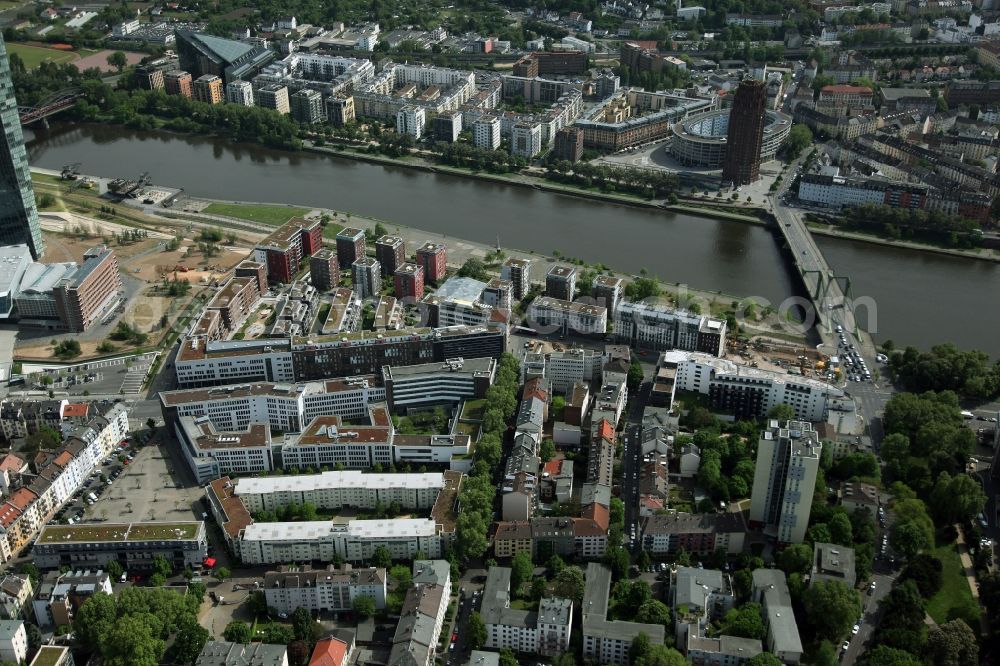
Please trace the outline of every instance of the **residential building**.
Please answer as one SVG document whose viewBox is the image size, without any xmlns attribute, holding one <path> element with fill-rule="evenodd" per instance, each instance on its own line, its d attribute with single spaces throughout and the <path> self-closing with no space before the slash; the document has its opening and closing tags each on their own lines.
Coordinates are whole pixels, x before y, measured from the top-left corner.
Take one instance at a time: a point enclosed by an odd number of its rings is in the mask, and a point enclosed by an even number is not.
<svg viewBox="0 0 1000 666">
<path fill-rule="evenodd" d="M 861 482 L 846 482 L 842 484 L 840 492 L 841 505 L 850 515 L 859 510 L 869 511 L 871 520 L 874 520 L 880 506 L 879 494 L 877 486 Z"/>
<path fill-rule="evenodd" d="M 260 262 L 249 259 L 245 259 L 238 264 L 234 269 L 234 277 L 247 277 L 251 278 L 257 282 L 257 289 L 260 294 L 264 294 L 268 291 L 267 268 L 265 264 Z"/>
<path fill-rule="evenodd" d="M 195 101 L 211 104 L 219 104 L 223 102 L 223 94 L 222 79 L 212 74 L 205 74 L 194 81 L 193 86 L 193 96 Z"/>
<path fill-rule="evenodd" d="M 311 503 L 319 510 L 338 510 L 348 507 L 367 510 L 395 504 L 406 510 L 432 510 L 445 485 L 445 476 L 440 473 L 367 473 L 351 470 L 298 475 L 244 478 L 235 482 L 235 493 L 252 513 L 267 511 L 275 512 L 293 504 Z M 452 481 L 461 481 L 461 473 L 449 471 Z"/>
<path fill-rule="evenodd" d="M 273 110 L 286 115 L 290 113 L 290 105 L 288 87 L 278 84 L 268 84 L 256 90 L 256 105 L 264 108 Z"/>
<path fill-rule="evenodd" d="M 11 620 L 29 617 L 27 612 L 30 608 L 34 590 L 30 578 L 26 575 L 21 576 L 9 574 L 0 579 L 0 618 Z"/>
<path fill-rule="evenodd" d="M 396 298 L 401 300 L 408 299 L 405 302 L 415 303 L 424 297 L 424 277 L 423 268 L 419 264 L 407 262 L 398 266 L 394 273 L 394 289 Z"/>
<path fill-rule="evenodd" d="M 764 643 L 767 649 L 785 664 L 797 664 L 802 657 L 803 649 L 787 584 L 785 573 L 777 569 L 760 568 L 752 571 L 752 600 L 761 605 L 766 633 Z"/>
<path fill-rule="evenodd" d="M 409 135 L 418 141 L 423 135 L 426 122 L 425 108 L 411 105 L 407 105 L 400 108 L 396 114 L 396 133 L 400 135 L 404 134 Z"/>
<path fill-rule="evenodd" d="M 782 424 L 772 419 L 759 438 L 749 517 L 752 526 L 763 527 L 766 534 L 776 537 L 779 544 L 797 544 L 805 539 L 823 444 L 809 422 L 801 421 L 789 421 Z"/>
<path fill-rule="evenodd" d="M 345 525 L 327 521 L 312 521 L 273 523 L 253 523 L 245 527 L 237 544 L 237 554 L 245 565 L 277 564 L 292 561 L 330 561 L 339 558 L 349 562 L 361 562 L 370 560 L 376 548 L 382 545 L 388 549 L 393 559 L 412 559 L 419 552 L 434 558 L 442 556 L 448 537 L 432 519 L 389 519 L 385 520 L 350 520 Z"/>
<path fill-rule="evenodd" d="M 573 301 L 575 296 L 576 290 L 577 273 L 575 268 L 557 265 L 549 270 L 546 276 L 546 282 L 545 295 L 550 297 L 567 301 Z"/>
<path fill-rule="evenodd" d="M 454 143 L 458 138 L 463 128 L 462 121 L 463 117 L 462 112 L 458 110 L 437 115 L 433 120 L 434 136 L 438 140 Z"/>
<path fill-rule="evenodd" d="M 352 266 L 357 260 L 366 257 L 366 241 L 364 231 L 360 229 L 347 227 L 342 229 L 337 233 L 336 240 L 337 257 L 341 270 L 346 270 L 347 267 Z"/>
<path fill-rule="evenodd" d="M 356 118 L 355 114 L 354 97 L 349 96 L 332 96 L 326 99 L 326 106 L 328 122 L 336 127 L 342 127 L 347 124 L 353 122 Z"/>
<path fill-rule="evenodd" d="M 738 186 L 752 183 L 760 178 L 761 151 L 763 140 L 767 91 L 763 82 L 752 79 L 744 79 L 740 84 L 734 97 L 733 106 L 729 116 L 726 154 L 721 178 Z"/>
<path fill-rule="evenodd" d="M 743 549 L 747 528 L 740 513 L 697 514 L 672 513 L 671 514 L 650 516 L 646 521 L 642 533 L 642 542 L 644 550 L 654 556 L 661 557 L 674 554 L 682 550 L 691 554 L 709 555 L 722 548 L 728 554 L 738 554 Z"/>
<path fill-rule="evenodd" d="M 513 287 L 511 282 L 497 278 L 492 278 L 483 290 L 481 296 L 483 303 L 495 310 L 500 310 L 508 313 L 512 310 L 513 304 Z"/>
<path fill-rule="evenodd" d="M 711 409 L 737 415 L 737 418 L 763 418 L 776 404 L 787 404 L 794 410 L 796 418 L 805 421 L 824 421 L 830 402 L 844 397 L 844 392 L 835 386 L 819 380 L 740 365 L 734 362 L 695 352 L 669 351 L 661 354 L 657 367 L 657 380 L 652 397 L 670 406 L 676 391 L 693 391 L 708 397 Z"/>
<path fill-rule="evenodd" d="M 665 639 L 665 630 L 663 625 L 611 620 L 607 618 L 611 580 L 611 571 L 606 565 L 590 562 L 586 570 L 586 586 L 584 594 L 582 612 L 583 656 L 601 663 L 614 663 L 623 666 L 630 666 L 629 651 L 633 640 L 640 634 L 645 634 L 652 644 L 663 644 Z"/>
<path fill-rule="evenodd" d="M 135 72 L 135 80 L 139 88 L 147 90 L 164 90 L 165 86 L 164 73 L 162 69 L 154 66 L 137 66 Z"/>
<path fill-rule="evenodd" d="M 495 116 L 488 115 L 481 117 L 473 123 L 473 144 L 478 148 L 486 150 L 495 150 L 499 148 L 501 140 L 501 124 L 499 119 Z"/>
<path fill-rule="evenodd" d="M 324 109 L 322 96 L 320 92 L 315 90 L 304 88 L 290 95 L 289 100 L 291 117 L 298 122 L 304 124 L 317 124 L 323 122 L 326 116 Z"/>
<path fill-rule="evenodd" d="M 96 595 L 112 595 L 112 583 L 107 573 L 98 569 L 93 571 L 85 570 L 78 570 L 61 573 L 57 571 L 48 571 L 39 583 L 38 593 L 32 603 L 35 622 L 42 628 L 72 626 L 75 614 L 86 601 Z"/>
<path fill-rule="evenodd" d="M 400 330 L 403 326 L 403 312 L 399 300 L 391 296 L 381 296 L 376 303 L 372 327 L 375 331 L 394 330 Z"/>
<path fill-rule="evenodd" d="M 247 644 L 211 640 L 206 643 L 193 666 L 289 666 L 287 646 L 254 642 Z"/>
<path fill-rule="evenodd" d="M 866 86 L 844 85 L 828 85 L 821 88 L 816 106 L 821 110 L 828 110 L 843 113 L 853 109 L 858 110 L 871 108 L 873 104 L 873 90 Z"/>
<path fill-rule="evenodd" d="M 836 544 L 816 542 L 814 546 L 814 555 L 809 584 L 811 585 L 821 581 L 834 581 L 842 583 L 852 590 L 857 582 L 855 568 L 855 552 L 853 548 Z"/>
<path fill-rule="evenodd" d="M 193 81 L 192 76 L 189 72 L 178 70 L 169 71 L 164 74 L 164 82 L 166 94 L 171 95 L 181 95 L 190 99 L 193 97 Z"/>
<path fill-rule="evenodd" d="M 451 593 L 450 567 L 447 562 L 440 560 L 415 560 L 413 564 L 413 586 L 408 591 L 404 600 L 388 660 L 388 666 L 431 666 L 434 662 L 436 648 L 444 624 Z"/>
<path fill-rule="evenodd" d="M 25 663 L 28 651 L 28 641 L 24 619 L 0 620 L 0 660 L 17 664 Z"/>
<path fill-rule="evenodd" d="M 445 278 L 447 270 L 447 253 L 445 244 L 431 242 L 427 242 L 417 250 L 416 255 L 417 262 L 422 266 L 425 280 L 430 283 L 436 285 L 440 284 Z"/>
<path fill-rule="evenodd" d="M 383 366 L 382 379 L 390 409 L 395 413 L 405 413 L 409 410 L 423 410 L 441 404 L 451 407 L 462 401 L 484 398 L 493 381 L 496 370 L 496 361 L 492 358 L 480 358 L 470 359 L 456 358 L 437 363 L 403 366 Z"/>
<path fill-rule="evenodd" d="M 594 278 L 592 285 L 592 296 L 598 305 L 604 306 L 613 317 L 617 310 L 618 306 L 621 301 L 624 287 L 624 283 L 622 279 L 617 277 L 605 275 L 599 275 Z"/>
<path fill-rule="evenodd" d="M 310 566 L 283 565 L 274 571 L 264 573 L 262 588 L 268 606 L 289 615 L 297 608 L 301 607 L 316 613 L 330 612 L 334 613 L 351 612 L 355 598 L 368 596 L 374 600 L 376 609 L 384 609 L 386 600 L 386 571 L 383 567 L 354 568 L 348 563 L 339 568 L 329 564 L 325 569 L 314 569 Z"/>
<path fill-rule="evenodd" d="M 381 267 L 383 277 L 393 276 L 398 268 L 406 262 L 406 249 L 404 240 L 398 236 L 385 235 L 376 240 L 375 247 L 375 257 L 378 261 Z"/>
<path fill-rule="evenodd" d="M 509 568 L 493 566 L 489 569 L 483 591 L 480 613 L 486 628 L 487 637 L 485 647 L 497 650 L 509 649 L 516 653 L 536 654 L 551 657 L 568 651 L 572 626 L 573 602 L 568 599 L 548 597 L 540 599 L 537 612 L 515 609 L 510 606 L 511 597 L 510 582 L 511 572 Z"/>
<path fill-rule="evenodd" d="M 584 136 L 582 130 L 573 126 L 560 129 L 555 135 L 554 154 L 554 158 L 558 160 L 566 160 L 574 163 L 578 161 L 582 158 L 584 146 Z"/>
<path fill-rule="evenodd" d="M 691 636 L 702 637 L 713 622 L 721 621 L 736 604 L 729 575 L 717 570 L 682 566 L 670 571 L 669 603 L 675 619 L 677 644 L 683 646 Z"/>
<path fill-rule="evenodd" d="M 276 229 L 264 239 L 258 242 L 254 249 L 254 259 L 267 267 L 268 282 L 290 284 L 294 281 L 302 261 L 322 247 L 322 225 L 319 219 L 312 220 L 296 217 Z"/>
<path fill-rule="evenodd" d="M 226 89 L 226 100 L 228 103 L 246 107 L 251 107 L 255 105 L 255 99 L 252 85 L 249 81 L 239 80 L 234 80 L 227 84 Z"/>
<path fill-rule="evenodd" d="M 528 308 L 527 318 L 532 326 L 550 332 L 559 330 L 564 334 L 571 332 L 578 335 L 604 335 L 607 330 L 607 308 L 543 296 L 534 299 Z"/>
<path fill-rule="evenodd" d="M 322 639 L 317 642 L 311 656 L 308 666 L 347 666 L 351 661 L 355 647 L 354 636 L 353 632 L 345 632 L 344 638 L 332 637 Z"/>
<path fill-rule="evenodd" d="M 932 97 L 928 88 L 902 88 L 880 87 L 879 94 L 881 101 L 881 110 L 883 114 L 901 111 L 916 111 L 924 115 L 933 114 L 937 109 L 937 100 Z M 955 93 L 965 85 L 973 86 L 982 85 L 977 82 L 961 81 L 951 81 L 945 89 L 945 96 L 951 108 L 963 103 L 973 103 L 976 96 L 972 96 L 966 101 L 962 95 Z"/>
<path fill-rule="evenodd" d="M 382 290 L 382 280 L 380 263 L 375 259 L 368 257 L 362 257 L 355 261 L 352 267 L 354 292 L 361 299 L 376 298 Z"/>
<path fill-rule="evenodd" d="M 511 257 L 506 260 L 501 269 L 501 279 L 511 282 L 513 289 L 513 297 L 519 301 L 524 299 L 531 287 L 530 276 L 531 261 L 526 259 L 522 259 Z"/>
<path fill-rule="evenodd" d="M 523 157 L 530 160 L 540 153 L 542 149 L 542 127 L 540 123 L 522 122 L 514 125 L 512 129 L 511 148 L 511 154 L 517 156 Z"/>
<path fill-rule="evenodd" d="M 677 349 L 720 356 L 724 354 L 726 338 L 726 321 L 660 305 L 622 301 L 614 312 L 614 332 L 616 339 L 633 347 L 661 350 Z"/>
<path fill-rule="evenodd" d="M 538 487 L 538 481 L 537 474 L 521 471 L 508 475 L 501 483 L 501 517 L 503 521 L 527 521 L 533 516 L 537 505 Z"/>
<path fill-rule="evenodd" d="M 335 251 L 328 248 L 321 248 L 314 253 L 310 259 L 310 275 L 311 283 L 318 291 L 327 292 L 340 286 L 340 272 L 338 259 Z"/>
<path fill-rule="evenodd" d="M 36 654 L 34 658 L 29 666 L 75 666 L 75 662 L 70 648 L 62 646 L 53 646 L 43 645 Z"/>
<path fill-rule="evenodd" d="M 75 568 L 91 566 L 101 567 L 116 559 L 125 569 L 141 571 L 152 569 L 154 557 L 163 556 L 176 570 L 200 565 L 208 553 L 204 522 L 198 521 L 153 521 L 129 523 L 102 523 L 98 529 L 88 525 L 47 525 L 42 528 L 32 551 L 32 559 L 39 568 L 50 569 L 68 566 Z"/>
</svg>

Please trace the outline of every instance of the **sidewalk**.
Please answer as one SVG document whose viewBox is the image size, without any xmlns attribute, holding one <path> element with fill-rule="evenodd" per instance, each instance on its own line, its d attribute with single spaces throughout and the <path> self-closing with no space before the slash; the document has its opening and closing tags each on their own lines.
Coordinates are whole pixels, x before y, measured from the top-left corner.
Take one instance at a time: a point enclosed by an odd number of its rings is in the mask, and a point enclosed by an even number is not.
<svg viewBox="0 0 1000 666">
<path fill-rule="evenodd" d="M 958 534 L 956 542 L 961 563 L 969 586 L 973 597 L 979 605 L 981 610 L 980 619 L 980 630 L 982 636 L 988 636 L 990 628 L 986 612 L 979 599 L 979 592 L 977 584 L 975 571 L 966 541 L 964 533 L 960 525 L 956 524 L 955 527 Z"/>
</svg>

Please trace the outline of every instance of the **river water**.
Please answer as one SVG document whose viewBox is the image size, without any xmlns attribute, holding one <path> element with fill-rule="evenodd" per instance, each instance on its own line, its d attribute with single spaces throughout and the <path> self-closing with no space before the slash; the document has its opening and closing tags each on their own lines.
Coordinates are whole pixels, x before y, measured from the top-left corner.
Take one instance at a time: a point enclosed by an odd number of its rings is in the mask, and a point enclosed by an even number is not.
<svg viewBox="0 0 1000 666">
<path fill-rule="evenodd" d="M 329 208 L 479 242 L 502 245 L 549 254 L 554 250 L 592 263 L 600 262 L 621 271 L 636 272 L 643 267 L 666 281 L 688 284 L 698 289 L 762 298 L 777 304 L 800 289 L 772 232 L 757 225 L 610 204 L 489 182 L 304 153 L 287 153 L 213 138 L 138 131 L 112 126 L 56 124 L 49 130 L 25 133 L 31 165 L 53 169 L 79 161 L 82 173 L 110 177 L 135 177 L 148 170 L 154 183 L 183 189 L 192 196 L 228 200 L 290 203 Z M 817 239 L 834 271 L 850 277 L 854 298 L 867 297 L 875 303 L 876 338 L 926 347 L 945 340 L 1000 356 L 1000 338 L 993 333 L 999 318 L 988 295 L 1000 292 L 1000 265 L 835 239 Z"/>
</svg>

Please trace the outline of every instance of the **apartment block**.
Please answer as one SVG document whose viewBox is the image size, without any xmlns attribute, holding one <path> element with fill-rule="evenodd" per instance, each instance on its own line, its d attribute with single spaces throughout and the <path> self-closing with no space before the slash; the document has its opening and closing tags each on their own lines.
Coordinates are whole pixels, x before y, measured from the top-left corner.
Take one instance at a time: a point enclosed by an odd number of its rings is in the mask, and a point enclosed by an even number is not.
<svg viewBox="0 0 1000 666">
<path fill-rule="evenodd" d="M 404 240 L 400 236 L 386 235 L 376 240 L 375 247 L 375 257 L 381 266 L 383 277 L 388 277 L 394 275 L 397 269 L 406 262 L 406 248 Z"/>
<path fill-rule="evenodd" d="M 360 229 L 347 227 L 341 230 L 336 237 L 336 247 L 338 260 L 341 270 L 345 270 L 354 264 L 357 260 L 365 257 L 366 253 L 366 241 L 364 231 Z"/>
<path fill-rule="evenodd" d="M 624 281 L 620 278 L 604 275 L 599 275 L 594 278 L 592 285 L 592 296 L 598 305 L 605 307 L 613 316 L 621 302 L 624 288 Z"/>
<path fill-rule="evenodd" d="M 310 260 L 310 277 L 312 285 L 321 292 L 326 292 L 338 287 L 340 283 L 340 270 L 336 252 L 328 248 L 322 248 L 313 254 Z"/>
<path fill-rule="evenodd" d="M 674 513 L 666 515 L 654 515 L 647 518 L 644 525 L 642 535 L 642 545 L 644 550 L 657 557 L 669 556 L 681 551 L 702 555 L 709 555 L 722 548 L 728 554 L 738 554 L 743 549 L 747 528 L 740 513 L 702 514 Z"/>
<path fill-rule="evenodd" d="M 255 105 L 254 91 L 252 85 L 249 81 L 239 80 L 230 81 L 226 86 L 226 100 L 228 103 L 246 107 L 251 107 Z"/>
<path fill-rule="evenodd" d="M 554 147 L 554 155 L 555 159 L 576 162 L 582 158 L 584 146 L 584 133 L 580 128 L 572 127 L 564 127 L 556 132 Z"/>
<path fill-rule="evenodd" d="M 15 620 L 0 620 L 0 660 L 11 663 L 20 664 L 25 662 L 28 651 L 28 642 L 25 621 L 20 619 Z"/>
<path fill-rule="evenodd" d="M 39 582 L 38 594 L 31 604 L 35 621 L 42 628 L 56 628 L 60 626 L 72 626 L 75 614 L 84 603 L 95 595 L 112 595 L 112 585 L 109 574 L 99 569 L 91 570 L 79 570 L 63 573 L 56 571 L 48 571 Z"/>
<path fill-rule="evenodd" d="M 607 308 L 544 296 L 534 299 L 528 308 L 527 317 L 529 323 L 532 327 L 549 332 L 559 331 L 563 334 L 573 333 L 579 335 L 604 335 L 607 330 Z"/>
<path fill-rule="evenodd" d="M 567 393 L 575 385 L 582 382 L 590 384 L 600 382 L 602 361 L 602 356 L 592 349 L 579 348 L 545 353 L 525 353 L 522 364 L 523 381 L 542 376 L 550 383 L 552 390 L 558 393 Z"/>
<path fill-rule="evenodd" d="M 780 544 L 798 544 L 804 540 L 809 518 L 822 449 L 822 444 L 811 423 L 803 421 L 788 421 L 784 424 L 772 419 L 759 438 L 749 517 L 752 526 L 764 528 L 765 533 L 776 537 Z"/>
<path fill-rule="evenodd" d="M 251 259 L 245 259 L 238 264 L 234 269 L 234 277 L 246 277 L 251 278 L 256 281 L 258 292 L 263 295 L 268 291 L 267 268 L 265 264 Z"/>
<path fill-rule="evenodd" d="M 265 108 L 270 109 L 282 114 L 289 114 L 290 110 L 289 92 L 287 86 L 276 84 L 268 84 L 256 90 L 256 105 Z"/>
<path fill-rule="evenodd" d="M 26 575 L 19 575 L 9 574 L 0 579 L 0 615 L 3 619 L 12 620 L 30 618 L 31 603 L 34 591 L 30 578 Z"/>
<path fill-rule="evenodd" d="M 221 77 L 210 74 L 205 74 L 194 81 L 193 88 L 193 94 L 195 101 L 211 104 L 219 104 L 223 102 L 223 86 Z"/>
<path fill-rule="evenodd" d="M 495 150 L 499 148 L 501 140 L 501 124 L 499 118 L 492 116 L 483 116 L 474 122 L 472 127 L 473 135 L 473 144 L 478 148 L 485 150 Z"/>
<path fill-rule="evenodd" d="M 575 268 L 566 266 L 556 265 L 549 270 L 546 276 L 546 280 L 545 295 L 550 297 L 567 301 L 573 301 L 576 293 L 577 273 Z"/>
<path fill-rule="evenodd" d="M 323 122 L 326 117 L 321 92 L 306 88 L 297 91 L 289 96 L 290 114 L 298 123 L 313 125 Z"/>
<path fill-rule="evenodd" d="M 334 96 L 327 98 L 326 103 L 327 118 L 329 123 L 336 127 L 342 127 L 347 124 L 353 122 L 356 118 L 355 113 L 354 98 L 351 96 Z"/>
<path fill-rule="evenodd" d="M 767 649 L 785 664 L 797 664 L 801 660 L 803 648 L 794 613 L 785 574 L 782 570 L 761 568 L 752 571 L 752 600 L 761 605 L 763 618 L 766 631 L 764 643 Z"/>
<path fill-rule="evenodd" d="M 181 95 L 190 99 L 193 97 L 193 91 L 192 78 L 191 74 L 185 71 L 175 70 L 167 72 L 163 75 L 165 91 L 169 95 Z"/>
<path fill-rule="evenodd" d="M 486 305 L 495 310 L 501 310 L 507 312 L 511 312 L 513 305 L 513 284 L 509 281 L 496 278 L 492 278 L 483 290 L 481 296 L 482 300 Z"/>
<path fill-rule="evenodd" d="M 440 560 L 415 560 L 413 566 L 413 587 L 408 591 L 404 600 L 388 660 L 389 664 L 408 664 L 412 666 L 429 666 L 433 664 L 438 641 L 444 626 L 451 593 L 450 567 L 447 562 Z"/>
<path fill-rule="evenodd" d="M 280 283 L 289 284 L 293 282 L 303 260 L 319 250 L 322 244 L 322 228 L 320 220 L 308 220 L 304 218 L 294 218 L 275 230 L 254 247 L 254 260 L 266 266 L 269 283 Z"/>
<path fill-rule="evenodd" d="M 506 260 L 501 269 L 501 279 L 511 282 L 513 287 L 513 297 L 520 301 L 526 296 L 531 287 L 530 276 L 531 261 L 526 259 L 520 259 L 511 257 Z"/>
<path fill-rule="evenodd" d="M 269 607 L 289 615 L 297 608 L 301 607 L 313 612 L 331 612 L 336 613 L 352 611 L 354 600 L 359 597 L 371 597 L 377 610 L 385 609 L 386 591 L 386 571 L 383 567 L 354 568 L 348 563 L 339 568 L 329 564 L 325 569 L 314 569 L 307 565 L 303 566 L 285 565 L 264 574 L 262 589 Z"/>
<path fill-rule="evenodd" d="M 424 273 L 425 280 L 432 284 L 437 285 L 444 280 L 447 270 L 447 256 L 446 245 L 439 243 L 427 242 L 417 250 L 416 255 L 417 262 L 422 266 Z"/>
<path fill-rule="evenodd" d="M 426 113 L 423 107 L 411 105 L 405 105 L 398 110 L 396 114 L 396 133 L 400 135 L 409 135 L 418 140 L 423 136 L 426 123 Z"/>
<path fill-rule="evenodd" d="M 407 262 L 398 266 L 394 272 L 394 289 L 396 298 L 405 302 L 415 303 L 424 297 L 424 275 L 422 266 L 415 263 Z"/>
<path fill-rule="evenodd" d="M 82 265 L 66 274 L 53 286 L 51 293 L 60 322 L 68 330 L 74 332 L 83 332 L 102 317 L 120 297 L 124 290 L 117 261 L 113 251 L 105 246 L 98 246 L 85 252 Z"/>
<path fill-rule="evenodd" d="M 207 554 L 207 543 L 204 523 L 200 521 L 151 521 L 130 523 L 101 523 L 99 528 L 89 525 L 45 525 L 39 535 L 32 551 L 32 559 L 39 568 L 52 569 L 67 566 L 71 568 L 104 567 L 115 559 L 127 570 L 146 571 L 152 569 L 154 557 L 163 556 L 176 569 L 201 565 Z"/>
<path fill-rule="evenodd" d="M 434 137 L 438 140 L 452 143 L 456 142 L 463 128 L 463 116 L 461 111 L 455 111 L 443 113 L 436 116 L 433 121 Z"/>
<path fill-rule="evenodd" d="M 586 584 L 582 609 L 583 656 L 601 663 L 614 663 L 623 666 L 630 666 L 629 649 L 634 639 L 640 634 L 645 634 L 652 644 L 663 644 L 665 639 L 665 630 L 663 625 L 610 620 L 607 616 L 611 583 L 611 570 L 604 565 L 592 562 L 587 565 L 585 578 Z"/>
<path fill-rule="evenodd" d="M 348 470 L 284 476 L 260 477 L 246 477 L 235 482 L 235 492 L 250 512 L 277 511 L 293 504 L 310 503 L 323 510 L 337 510 L 347 507 L 369 510 L 395 504 L 406 510 L 431 510 L 445 486 L 445 476 L 440 473 L 366 473 Z M 451 471 L 459 479 L 461 475 Z"/>
<path fill-rule="evenodd" d="M 516 653 L 534 654 L 552 657 L 568 651 L 572 628 L 573 602 L 568 599 L 549 597 L 540 599 L 537 612 L 515 609 L 510 606 L 511 598 L 510 581 L 512 569 L 494 566 L 489 569 L 483 592 L 481 615 L 486 628 L 487 637 L 485 647 L 497 650 L 509 649 Z"/>
<path fill-rule="evenodd" d="M 155 67 L 145 66 L 138 66 L 135 71 L 135 80 L 139 88 L 147 90 L 164 90 L 165 86 L 164 73 L 161 69 Z"/>
<path fill-rule="evenodd" d="M 622 302 L 614 312 L 614 331 L 617 339 L 633 347 L 649 348 L 659 350 L 676 349 L 699 352 L 720 356 L 724 355 L 726 338 L 726 321 L 702 315 L 697 315 L 684 310 L 676 310 L 665 306 L 642 303 Z"/>
<path fill-rule="evenodd" d="M 368 257 L 362 257 L 352 264 L 353 284 L 355 293 L 360 299 L 377 298 L 382 289 L 382 279 L 380 263 L 375 259 Z"/>
<path fill-rule="evenodd" d="M 522 122 L 514 125 L 512 129 L 511 148 L 511 154 L 517 156 L 523 157 L 530 160 L 540 153 L 542 149 L 542 127 L 540 123 L 534 122 Z"/>
</svg>

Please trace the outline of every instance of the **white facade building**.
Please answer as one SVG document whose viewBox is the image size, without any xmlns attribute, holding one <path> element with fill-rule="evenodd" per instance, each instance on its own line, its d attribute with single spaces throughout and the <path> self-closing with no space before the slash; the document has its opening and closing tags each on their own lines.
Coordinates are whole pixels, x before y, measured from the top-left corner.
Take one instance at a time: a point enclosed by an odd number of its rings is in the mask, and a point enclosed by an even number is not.
<svg viewBox="0 0 1000 666">
<path fill-rule="evenodd" d="M 426 117 L 424 108 L 411 105 L 406 105 L 399 109 L 396 115 L 396 133 L 400 135 L 407 134 L 418 140 L 423 136 L 426 121 Z"/>
<path fill-rule="evenodd" d="M 444 476 L 440 473 L 363 473 L 359 471 L 330 471 L 317 474 L 250 477 L 237 480 L 235 493 L 251 512 L 272 511 L 294 504 L 311 503 L 319 509 L 339 509 L 346 507 L 373 509 L 379 505 L 388 506 L 396 502 L 404 509 L 431 509 L 444 485 Z"/>
<path fill-rule="evenodd" d="M 313 569 L 309 567 L 282 567 L 275 571 L 269 571 L 264 575 L 263 590 L 268 606 L 289 615 L 297 608 L 301 607 L 313 612 L 343 612 L 352 610 L 354 600 L 359 597 L 371 597 L 375 602 L 375 609 L 385 609 L 386 593 L 386 570 L 382 568 L 356 568 L 346 565 L 340 569 L 331 565 L 324 569 Z"/>
<path fill-rule="evenodd" d="M 28 646 L 25 624 L 22 619 L 15 620 L 0 620 L 0 660 L 20 664 L 26 661 Z"/>
<path fill-rule="evenodd" d="M 248 107 L 254 106 L 255 102 L 252 84 L 248 81 L 240 80 L 235 80 L 228 83 L 226 87 L 226 100 L 228 103 Z"/>
<path fill-rule="evenodd" d="M 497 650 L 509 649 L 517 653 L 536 654 L 544 656 L 554 656 L 568 651 L 572 624 L 572 600 L 557 598 L 544 598 L 540 600 L 537 613 L 510 608 L 510 583 L 511 569 L 493 566 L 489 570 L 483 592 L 481 615 L 485 625 L 487 637 L 485 647 Z"/>
<path fill-rule="evenodd" d="M 542 127 L 540 123 L 532 123 L 522 122 L 514 125 L 512 129 L 511 146 L 511 154 L 529 159 L 533 158 L 541 152 L 542 148 Z"/>
<path fill-rule="evenodd" d="M 202 484 L 226 474 L 255 474 L 272 471 L 275 467 L 271 443 L 270 428 L 264 423 L 252 423 L 246 429 L 232 430 L 218 430 L 207 416 L 196 417 L 184 416 L 175 421 L 174 430 L 183 455 L 198 483 Z"/>
<path fill-rule="evenodd" d="M 476 147 L 486 150 L 495 150 L 499 148 L 501 141 L 501 124 L 499 119 L 494 116 L 483 116 L 474 122 L 472 127 L 473 131 L 473 142 Z"/>
<path fill-rule="evenodd" d="M 551 331 L 560 330 L 566 333 L 571 333 L 586 335 L 605 335 L 607 328 L 607 309 L 603 307 L 563 300 L 542 296 L 533 300 L 528 309 L 527 318 L 533 327 L 537 327 Z"/>
</svg>

